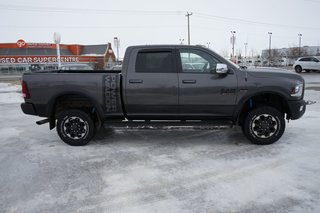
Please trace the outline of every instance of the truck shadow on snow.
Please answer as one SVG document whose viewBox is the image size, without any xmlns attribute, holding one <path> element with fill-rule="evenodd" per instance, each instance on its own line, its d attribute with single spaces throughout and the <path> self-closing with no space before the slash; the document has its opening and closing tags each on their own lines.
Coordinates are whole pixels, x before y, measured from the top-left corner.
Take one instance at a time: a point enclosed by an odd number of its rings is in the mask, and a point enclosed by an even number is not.
<svg viewBox="0 0 320 213">
<path fill-rule="evenodd" d="M 253 144 L 245 138 L 240 128 L 235 127 L 230 129 L 204 130 L 188 130 L 184 129 L 166 130 L 116 129 L 108 129 L 99 131 L 96 136 L 88 145 L 93 147 L 98 146 L 103 149 L 107 147 L 111 148 L 113 150 L 122 150 L 123 152 L 130 153 L 143 152 L 143 155 L 149 155 L 156 156 L 161 154 L 174 156 L 179 155 L 182 153 L 191 153 L 192 156 L 201 158 L 206 156 L 211 159 L 223 159 L 228 161 L 232 160 L 247 159 L 253 159 L 263 157 L 277 158 L 277 156 L 281 156 L 284 147 L 282 143 L 278 143 L 266 146 L 261 146 Z"/>
<path fill-rule="evenodd" d="M 152 129 L 122 128 L 117 128 L 113 129 L 109 128 L 103 128 L 100 130 L 89 144 L 89 145 L 100 144 L 118 143 L 127 142 L 134 144 L 135 143 L 159 143 L 164 144 L 168 143 L 187 144 L 211 144 L 240 145 L 249 145 L 251 144 L 245 137 L 242 133 L 240 128 L 236 127 L 232 128 L 214 128 L 209 130 L 205 129 L 198 128 L 190 129 L 181 129 L 177 128 L 167 129 Z"/>
</svg>

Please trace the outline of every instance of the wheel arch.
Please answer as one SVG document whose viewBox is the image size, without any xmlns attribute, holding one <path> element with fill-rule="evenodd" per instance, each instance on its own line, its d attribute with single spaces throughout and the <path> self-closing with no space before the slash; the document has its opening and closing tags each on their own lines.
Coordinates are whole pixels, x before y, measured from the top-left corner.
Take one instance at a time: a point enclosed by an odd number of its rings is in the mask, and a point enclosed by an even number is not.
<svg viewBox="0 0 320 213">
<path fill-rule="evenodd" d="M 90 107 L 94 110 L 97 117 L 100 121 L 103 117 L 103 111 L 97 101 L 93 99 L 84 93 L 77 91 L 68 91 L 70 92 L 65 92 L 57 94 L 49 100 L 48 105 L 47 113 L 48 117 L 50 120 L 50 129 L 53 129 L 55 126 L 55 120 L 57 116 L 57 107 L 62 106 L 63 109 L 69 109 L 73 107 L 68 106 L 63 106 L 63 102 L 65 101 L 70 103 L 75 101 L 79 103 L 78 104 L 82 101 L 82 105 L 83 106 L 75 104 L 74 108 L 78 109 L 85 108 L 85 107 L 90 108 Z M 59 109 L 58 112 L 59 114 Z"/>
<path fill-rule="evenodd" d="M 243 122 L 245 115 L 250 111 L 258 107 L 263 106 L 270 106 L 275 108 L 280 111 L 283 115 L 287 113 L 287 119 L 290 112 L 290 110 L 287 102 L 287 98 L 282 94 L 278 92 L 268 91 L 266 92 L 262 92 L 256 93 L 242 99 L 234 115 L 234 119 L 236 123 L 241 125 Z"/>
</svg>

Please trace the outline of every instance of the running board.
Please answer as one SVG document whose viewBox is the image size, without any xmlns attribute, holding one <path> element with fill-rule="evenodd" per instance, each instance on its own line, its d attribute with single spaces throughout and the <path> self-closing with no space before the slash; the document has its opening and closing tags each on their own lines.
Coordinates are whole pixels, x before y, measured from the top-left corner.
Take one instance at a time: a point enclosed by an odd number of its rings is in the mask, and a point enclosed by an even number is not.
<svg viewBox="0 0 320 213">
<path fill-rule="evenodd" d="M 38 125 L 42 125 L 49 122 L 51 120 L 47 119 L 43 119 L 45 120 L 36 121 L 37 126 Z"/>
<path fill-rule="evenodd" d="M 132 120 L 128 121 L 126 120 L 124 121 L 107 121 L 103 123 L 104 128 L 128 128 L 149 129 L 178 129 L 183 128 L 204 129 L 222 129 L 229 128 L 233 127 L 233 123 L 230 121 L 158 121 Z"/>
</svg>

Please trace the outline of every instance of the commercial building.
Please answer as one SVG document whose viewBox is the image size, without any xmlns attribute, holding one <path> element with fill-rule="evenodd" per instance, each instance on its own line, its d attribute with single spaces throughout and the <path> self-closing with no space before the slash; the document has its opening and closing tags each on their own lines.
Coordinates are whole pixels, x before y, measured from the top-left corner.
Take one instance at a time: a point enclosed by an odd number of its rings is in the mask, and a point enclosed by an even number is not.
<svg viewBox="0 0 320 213">
<path fill-rule="evenodd" d="M 272 50 L 266 49 L 262 50 L 261 56 L 264 60 L 264 65 L 267 65 L 269 62 L 269 53 L 271 53 L 270 57 L 271 61 L 271 65 L 278 66 L 292 66 L 296 60 L 300 57 L 307 56 L 320 56 L 320 46 L 305 46 L 301 47 L 291 47 L 287 48 L 271 49 Z"/>
<path fill-rule="evenodd" d="M 58 69 L 58 63 L 57 48 L 56 44 L 48 43 L 28 43 L 21 39 L 14 43 L 0 43 L 0 73 L 15 73 L 28 72 L 38 70 L 53 70 Z M 60 44 L 60 58 L 61 64 L 85 64 L 95 69 L 106 69 L 110 68 L 116 64 L 116 58 L 110 43 L 106 44 L 92 45 L 66 44 Z"/>
</svg>

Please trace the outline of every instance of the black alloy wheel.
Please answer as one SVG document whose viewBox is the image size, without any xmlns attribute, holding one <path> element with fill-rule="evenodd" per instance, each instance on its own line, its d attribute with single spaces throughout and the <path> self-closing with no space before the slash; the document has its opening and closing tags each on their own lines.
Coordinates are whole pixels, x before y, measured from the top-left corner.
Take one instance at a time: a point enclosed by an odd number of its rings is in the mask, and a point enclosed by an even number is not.
<svg viewBox="0 0 320 213">
<path fill-rule="evenodd" d="M 242 128 L 245 135 L 249 140 L 255 144 L 262 145 L 266 145 L 271 144 L 275 142 L 280 139 L 284 132 L 285 128 L 285 122 L 283 114 L 275 108 L 267 106 L 262 106 L 264 107 L 259 107 L 250 111 L 245 120 Z"/>
<path fill-rule="evenodd" d="M 62 113 L 61 114 L 58 119 L 57 124 L 57 131 L 60 138 L 66 143 L 72 146 L 81 146 L 86 144 L 94 137 L 95 133 L 95 127 L 94 123 L 92 119 L 88 114 L 83 111 L 75 109 L 70 109 L 72 110 L 67 110 Z"/>
</svg>

